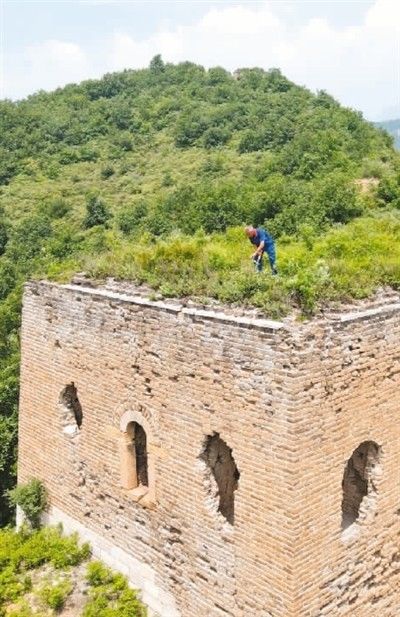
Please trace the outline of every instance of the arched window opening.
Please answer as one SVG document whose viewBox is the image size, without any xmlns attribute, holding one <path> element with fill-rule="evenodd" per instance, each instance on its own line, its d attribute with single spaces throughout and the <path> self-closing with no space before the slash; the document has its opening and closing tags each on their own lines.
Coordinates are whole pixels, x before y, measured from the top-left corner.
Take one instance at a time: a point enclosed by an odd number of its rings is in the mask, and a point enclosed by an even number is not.
<svg viewBox="0 0 400 617">
<path fill-rule="evenodd" d="M 209 488 L 211 494 L 218 504 L 218 510 L 232 526 L 234 523 L 234 494 L 238 487 L 238 482 L 240 475 L 233 457 L 231 449 L 220 437 L 217 433 L 207 438 L 204 449 L 200 457 L 206 464 L 208 472 Z"/>
<path fill-rule="evenodd" d="M 380 447 L 374 442 L 368 441 L 362 443 L 353 453 L 347 464 L 344 474 L 342 484 L 343 493 L 342 506 L 342 529 L 345 530 L 359 520 L 360 516 L 366 514 L 377 492 L 376 481 L 380 456 Z"/>
<path fill-rule="evenodd" d="M 74 382 L 72 382 L 65 386 L 60 395 L 59 401 L 62 413 L 63 432 L 68 436 L 72 437 L 77 434 L 78 430 L 81 428 L 83 419 L 83 413 Z"/>
<path fill-rule="evenodd" d="M 148 475 L 148 464 L 147 441 L 146 433 L 142 426 L 136 422 L 130 422 L 127 427 L 125 437 L 124 446 L 124 456 L 122 462 L 122 482 L 125 489 L 144 488 L 148 488 L 149 484 Z"/>
<path fill-rule="evenodd" d="M 146 434 L 142 426 L 135 422 L 133 423 L 133 438 L 136 461 L 137 482 L 138 486 L 148 487 L 148 468 L 147 445 L 147 441 Z"/>
<path fill-rule="evenodd" d="M 156 470 L 156 459 L 155 455 L 158 445 L 154 437 L 153 428 L 147 418 L 137 411 L 128 409 L 121 417 L 119 423 L 120 434 L 118 438 L 118 444 L 120 463 L 120 486 L 126 491 L 125 495 L 146 508 L 156 508 L 156 484 L 155 480 Z"/>
</svg>

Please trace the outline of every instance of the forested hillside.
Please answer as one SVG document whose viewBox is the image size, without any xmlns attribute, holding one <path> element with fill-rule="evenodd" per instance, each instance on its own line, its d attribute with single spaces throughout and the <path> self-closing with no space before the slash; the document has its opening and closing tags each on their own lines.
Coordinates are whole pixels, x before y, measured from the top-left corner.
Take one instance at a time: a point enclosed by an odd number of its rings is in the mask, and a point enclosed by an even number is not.
<svg viewBox="0 0 400 617">
<path fill-rule="evenodd" d="M 394 139 L 394 146 L 398 149 L 400 149 L 400 119 L 395 119 L 381 122 L 374 123 L 379 127 L 387 131 Z"/>
<path fill-rule="evenodd" d="M 31 276 L 47 276 L 67 280 L 73 272 L 83 270 L 97 277 L 114 276 L 147 283 L 164 295 L 196 296 L 205 302 L 207 297 L 257 306 L 270 316 L 282 316 L 296 306 L 308 314 L 324 301 L 366 296 L 382 285 L 400 286 L 400 164 L 389 134 L 364 121 L 359 112 L 343 108 L 325 92 L 313 93 L 287 80 L 278 70 L 240 69 L 232 75 L 221 68 L 207 70 L 190 63 L 166 65 L 158 55 L 146 70 L 120 72 L 48 93 L 41 92 L 19 102 L 0 101 L 0 493 L 14 482 L 18 382 L 20 302 L 22 283 Z M 279 278 L 254 274 L 249 258 L 251 251 L 240 227 L 243 223 L 265 224 L 277 239 Z M 4 498 L 0 504 L 0 523 L 5 523 L 9 515 Z"/>
</svg>

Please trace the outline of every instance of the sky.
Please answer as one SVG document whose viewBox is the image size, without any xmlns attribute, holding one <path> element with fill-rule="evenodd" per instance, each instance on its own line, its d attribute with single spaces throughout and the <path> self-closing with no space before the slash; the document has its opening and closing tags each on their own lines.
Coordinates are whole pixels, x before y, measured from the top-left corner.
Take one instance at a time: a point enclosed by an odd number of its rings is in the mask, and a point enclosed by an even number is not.
<svg viewBox="0 0 400 617">
<path fill-rule="evenodd" d="M 0 98 L 20 99 L 41 89 L 51 90 L 69 83 L 99 77 L 105 73 L 130 68 L 146 67 L 153 56 L 160 53 L 167 62 L 193 61 L 208 67 L 221 65 L 231 71 L 239 67 L 258 66 L 264 68 L 279 67 L 288 78 L 313 90 L 326 90 L 343 104 L 362 111 L 366 118 L 374 121 L 400 117 L 400 0 L 284 0 L 194 1 L 146 0 L 0 0 Z"/>
</svg>

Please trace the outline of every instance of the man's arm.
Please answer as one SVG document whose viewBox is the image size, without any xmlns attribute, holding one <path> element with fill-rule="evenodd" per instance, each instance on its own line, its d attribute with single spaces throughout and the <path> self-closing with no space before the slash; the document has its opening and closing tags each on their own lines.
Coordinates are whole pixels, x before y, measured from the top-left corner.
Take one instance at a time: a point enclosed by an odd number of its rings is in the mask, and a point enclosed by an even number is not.
<svg viewBox="0 0 400 617">
<path fill-rule="evenodd" d="M 259 256 L 263 254 L 265 245 L 265 241 L 263 240 L 262 240 L 257 248 L 257 249 L 254 254 L 253 257 Z"/>
</svg>

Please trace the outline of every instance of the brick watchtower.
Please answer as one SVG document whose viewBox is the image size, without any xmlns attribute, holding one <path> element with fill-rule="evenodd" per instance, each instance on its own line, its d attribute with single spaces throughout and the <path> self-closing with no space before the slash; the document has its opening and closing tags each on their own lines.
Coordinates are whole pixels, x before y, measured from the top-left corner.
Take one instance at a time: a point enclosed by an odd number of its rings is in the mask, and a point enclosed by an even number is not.
<svg viewBox="0 0 400 617">
<path fill-rule="evenodd" d="M 50 522 L 62 521 L 67 530 L 75 529 L 92 543 L 93 552 L 128 575 L 154 613 L 164 617 L 394 617 L 400 614 L 400 302 L 367 307 L 363 312 L 336 314 L 307 323 L 277 322 L 150 301 L 124 290 L 31 282 L 26 288 L 23 305 L 19 477 L 22 482 L 33 476 L 43 479 L 51 496 Z"/>
</svg>

